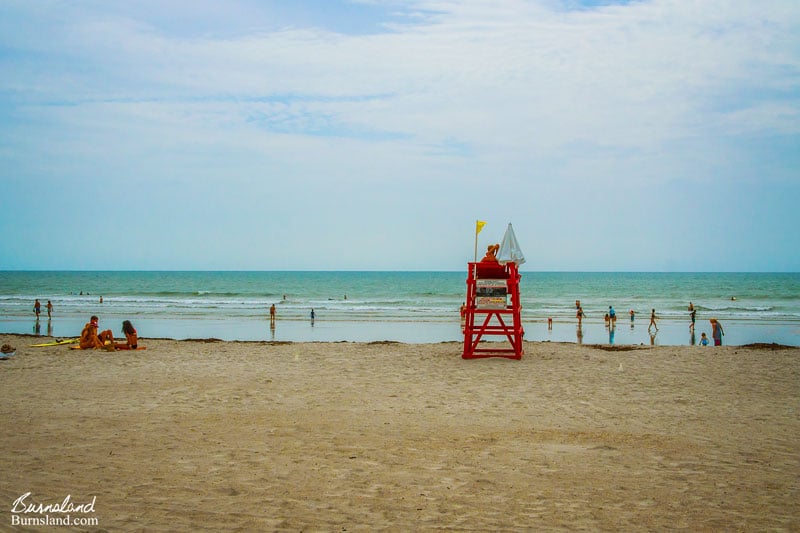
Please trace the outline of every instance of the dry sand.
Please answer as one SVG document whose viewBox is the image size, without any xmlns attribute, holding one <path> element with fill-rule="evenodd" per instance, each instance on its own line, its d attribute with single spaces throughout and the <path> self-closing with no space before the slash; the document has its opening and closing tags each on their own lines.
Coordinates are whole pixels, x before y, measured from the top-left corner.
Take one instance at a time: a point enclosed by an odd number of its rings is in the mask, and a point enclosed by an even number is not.
<svg viewBox="0 0 800 533">
<path fill-rule="evenodd" d="M 523 360 L 461 360 L 461 344 L 255 343 L 145 340 L 146 352 L 73 351 L 64 347 L 30 348 L 33 338 L 0 334 L 0 342 L 17 346 L 17 356 L 0 363 L 0 473 L 0 531 L 11 528 L 13 501 L 30 491 L 26 503 L 87 502 L 95 498 L 93 514 L 99 524 L 87 530 L 134 531 L 252 530 L 257 531 L 583 530 L 800 531 L 800 348 L 752 347 L 630 347 L 614 350 L 572 344 L 526 343 Z"/>
</svg>

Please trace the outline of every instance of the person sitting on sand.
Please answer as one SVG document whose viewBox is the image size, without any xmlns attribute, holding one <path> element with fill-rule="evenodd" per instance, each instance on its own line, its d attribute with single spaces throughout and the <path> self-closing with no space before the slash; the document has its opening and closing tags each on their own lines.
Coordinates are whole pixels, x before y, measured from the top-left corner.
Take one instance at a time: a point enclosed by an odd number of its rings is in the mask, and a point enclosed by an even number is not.
<svg viewBox="0 0 800 533">
<path fill-rule="evenodd" d="M 88 349 L 103 348 L 108 340 L 112 346 L 114 342 L 113 333 L 109 330 L 98 333 L 98 328 L 99 320 L 97 316 L 92 316 L 89 323 L 86 324 L 81 333 L 79 344 L 81 349 Z"/>
<path fill-rule="evenodd" d="M 129 320 L 125 320 L 122 324 L 122 331 L 126 337 L 126 343 L 116 343 L 115 345 L 116 349 L 123 350 L 136 350 L 138 347 L 138 337 L 136 329 L 132 325 L 132 324 Z"/>
<path fill-rule="evenodd" d="M 492 262 L 497 263 L 498 261 L 496 255 L 499 250 L 500 246 L 498 243 L 493 245 L 488 245 L 486 255 L 482 258 L 481 262 Z"/>
</svg>

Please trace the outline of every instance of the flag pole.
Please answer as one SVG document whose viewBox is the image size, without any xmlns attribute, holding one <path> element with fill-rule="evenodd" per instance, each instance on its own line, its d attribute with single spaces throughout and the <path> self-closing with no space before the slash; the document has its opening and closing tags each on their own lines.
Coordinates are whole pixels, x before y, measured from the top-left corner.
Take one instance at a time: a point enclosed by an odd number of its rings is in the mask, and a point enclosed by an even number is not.
<svg viewBox="0 0 800 533">
<path fill-rule="evenodd" d="M 475 240 L 474 255 L 474 262 L 477 262 L 477 247 L 478 235 L 485 225 L 487 223 L 484 221 L 476 220 Z"/>
<path fill-rule="evenodd" d="M 478 222 L 476 219 L 476 230 L 475 235 L 474 254 L 474 262 L 477 262 L 477 243 L 479 230 L 477 229 L 478 227 Z"/>
</svg>

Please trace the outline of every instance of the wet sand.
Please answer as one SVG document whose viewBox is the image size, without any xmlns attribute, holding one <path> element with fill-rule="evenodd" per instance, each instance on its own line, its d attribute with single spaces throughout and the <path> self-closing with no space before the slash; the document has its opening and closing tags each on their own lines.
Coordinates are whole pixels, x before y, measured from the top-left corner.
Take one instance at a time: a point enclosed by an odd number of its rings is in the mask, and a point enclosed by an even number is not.
<svg viewBox="0 0 800 533">
<path fill-rule="evenodd" d="M 523 360 L 461 360 L 461 344 L 201 342 L 144 339 L 145 352 L 73 351 L 64 346 L 31 349 L 33 337 L 0 335 L 0 342 L 17 346 L 17 355 L 0 363 L 0 446 L 0 530 L 9 529 L 15 516 L 30 518 L 44 515 L 12 512 L 14 501 L 30 491 L 25 503 L 96 502 L 88 516 L 98 522 L 85 530 L 133 531 L 248 530 L 272 531 L 437 530 L 505 531 L 526 530 L 799 530 L 800 522 L 800 349 L 765 345 L 752 347 L 592 346 L 563 343 L 526 343 Z"/>
</svg>

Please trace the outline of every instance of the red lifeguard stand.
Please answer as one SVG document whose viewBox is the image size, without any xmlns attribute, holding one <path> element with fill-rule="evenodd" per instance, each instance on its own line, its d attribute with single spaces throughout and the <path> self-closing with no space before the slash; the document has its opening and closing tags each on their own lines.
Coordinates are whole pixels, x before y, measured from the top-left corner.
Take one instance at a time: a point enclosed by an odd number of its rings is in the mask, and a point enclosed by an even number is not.
<svg viewBox="0 0 800 533">
<path fill-rule="evenodd" d="M 464 332 L 464 350 L 462 358 L 469 359 L 488 357 L 502 357 L 519 360 L 522 356 L 524 331 L 521 322 L 521 306 L 519 288 L 520 275 L 515 262 L 508 262 L 503 265 L 492 262 L 469 262 L 468 266 L 467 289 Z M 504 336 L 510 345 L 503 342 L 495 342 L 479 346 L 484 337 Z"/>
</svg>

